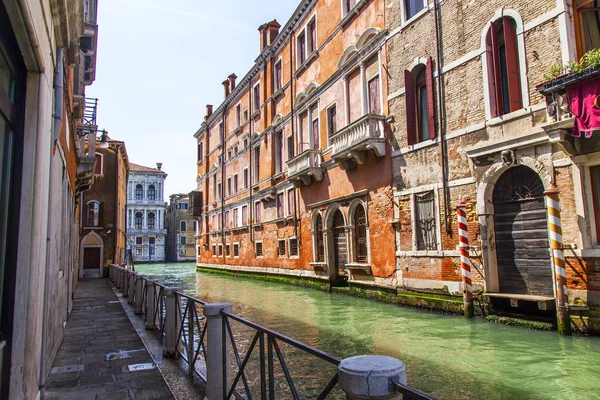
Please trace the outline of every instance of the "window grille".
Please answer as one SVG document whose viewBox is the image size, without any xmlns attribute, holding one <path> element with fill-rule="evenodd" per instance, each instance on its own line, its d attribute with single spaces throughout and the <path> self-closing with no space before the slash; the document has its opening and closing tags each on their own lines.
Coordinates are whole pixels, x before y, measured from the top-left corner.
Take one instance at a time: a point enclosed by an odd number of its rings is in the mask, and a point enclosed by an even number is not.
<svg viewBox="0 0 600 400">
<path fill-rule="evenodd" d="M 226 244 L 225 247 L 225 253 L 227 257 L 230 257 L 230 244 Z"/>
<path fill-rule="evenodd" d="M 324 249 L 324 242 L 322 222 L 322 218 L 320 214 L 319 214 L 316 219 L 316 234 L 317 252 L 316 250 L 317 256 L 317 262 L 324 262 L 325 260 Z"/>
<path fill-rule="evenodd" d="M 235 257 L 239 257 L 239 245 L 238 243 L 234 243 L 233 246 L 233 256 Z"/>
<path fill-rule="evenodd" d="M 220 244 L 218 246 L 218 255 L 221 256 L 223 255 L 223 246 L 224 245 Z"/>
<path fill-rule="evenodd" d="M 258 257 L 262 257 L 263 255 L 263 249 L 262 242 L 256 242 L 255 245 L 256 256 Z"/>
<path fill-rule="evenodd" d="M 417 244 L 417 250 L 437 250 L 435 207 L 434 191 L 427 192 L 415 195 L 415 206 L 416 224 L 415 224 Z"/>
<path fill-rule="evenodd" d="M 356 208 L 354 216 L 355 242 L 356 258 L 356 262 L 363 263 L 368 262 L 367 245 L 367 230 L 366 215 L 364 207 L 361 205 Z"/>
<path fill-rule="evenodd" d="M 289 241 L 289 256 L 292 257 L 297 257 L 298 255 L 298 239 L 296 238 L 290 238 Z"/>
<path fill-rule="evenodd" d="M 286 255 L 286 245 L 285 240 L 280 240 L 282 239 L 278 240 L 278 256 L 281 257 L 285 257 Z"/>
</svg>

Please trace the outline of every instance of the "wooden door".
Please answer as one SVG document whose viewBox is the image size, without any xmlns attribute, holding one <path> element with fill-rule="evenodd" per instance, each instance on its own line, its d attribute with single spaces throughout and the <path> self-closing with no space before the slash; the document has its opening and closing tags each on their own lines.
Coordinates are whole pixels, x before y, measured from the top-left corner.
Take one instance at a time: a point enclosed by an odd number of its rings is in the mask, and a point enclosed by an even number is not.
<svg viewBox="0 0 600 400">
<path fill-rule="evenodd" d="M 553 284 L 547 225 L 547 212 L 544 201 L 543 184 L 539 176 L 532 169 L 522 166 L 518 166 L 508 170 L 500 177 L 494 189 L 493 199 L 495 212 L 494 216 L 497 258 L 500 292 L 505 293 L 553 296 Z"/>
<path fill-rule="evenodd" d="M 336 271 L 336 278 L 343 277 L 347 277 L 345 266 L 348 261 L 347 252 L 347 246 L 345 226 L 343 216 L 340 210 L 337 210 L 334 216 L 332 226 L 334 250 L 334 267 Z"/>
<path fill-rule="evenodd" d="M 83 269 L 94 269 L 99 270 L 100 264 L 100 248 L 84 248 L 84 257 Z"/>
</svg>

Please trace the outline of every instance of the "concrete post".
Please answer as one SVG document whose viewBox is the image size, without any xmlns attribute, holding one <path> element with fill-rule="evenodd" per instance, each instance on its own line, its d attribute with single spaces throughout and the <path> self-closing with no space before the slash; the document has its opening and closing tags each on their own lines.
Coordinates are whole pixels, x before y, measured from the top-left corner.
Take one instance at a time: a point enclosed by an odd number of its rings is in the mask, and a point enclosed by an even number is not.
<svg viewBox="0 0 600 400">
<path fill-rule="evenodd" d="M 155 318 L 156 310 L 156 305 L 158 298 L 155 283 L 160 282 L 157 280 L 147 280 L 146 283 L 146 300 L 147 304 L 145 330 L 154 330 L 155 328 L 156 316 Z"/>
<path fill-rule="evenodd" d="M 406 385 L 406 369 L 404 363 L 397 359 L 387 356 L 367 355 L 365 356 L 356 356 L 342 360 L 338 367 L 339 384 L 341 388 L 346 394 L 348 400 L 362 400 L 366 399 L 389 400 L 400 400 L 400 394 L 394 391 L 391 381 L 396 381 Z"/>
<path fill-rule="evenodd" d="M 163 352 L 163 356 L 168 357 L 177 357 L 177 344 L 181 327 L 181 323 L 180 312 L 178 304 L 176 292 L 182 292 L 182 289 L 178 288 L 164 288 L 165 302 L 165 317 L 164 332 L 165 336 Z"/>
<path fill-rule="evenodd" d="M 204 316 L 206 317 L 207 329 L 207 343 L 206 376 L 207 380 L 205 400 L 222 400 L 226 394 L 224 392 L 224 382 L 228 388 L 230 384 L 230 378 L 229 374 L 230 368 L 230 356 L 231 348 L 230 341 L 223 328 L 222 311 L 230 313 L 232 309 L 231 303 L 211 303 L 204 306 Z M 222 350 L 225 345 L 225 352 Z"/>
<path fill-rule="evenodd" d="M 120 290 L 120 282 L 121 284 L 120 275 L 120 268 L 117 268 L 115 272 L 115 284 L 118 290 L 119 288 Z"/>
<path fill-rule="evenodd" d="M 126 297 L 127 289 L 127 271 L 124 269 L 122 269 L 121 272 L 121 290 L 123 294 L 123 297 Z"/>
<path fill-rule="evenodd" d="M 131 283 L 130 280 L 131 276 L 129 270 L 124 270 L 123 275 L 123 283 L 124 281 L 122 293 L 123 291 L 123 298 L 129 298 L 130 293 L 129 288 Z"/>
<path fill-rule="evenodd" d="M 112 282 L 113 280 L 113 270 L 114 268 L 112 264 L 110 265 L 109 266 L 109 278 Z"/>
<path fill-rule="evenodd" d="M 129 304 L 133 304 L 136 296 L 135 295 L 136 279 L 137 273 L 134 272 L 129 270 L 127 271 L 128 277 L 128 302 Z"/>
<path fill-rule="evenodd" d="M 142 276 L 136 274 L 135 279 L 135 292 L 134 315 L 141 315 L 144 313 L 143 300 L 143 290 L 144 280 Z"/>
</svg>

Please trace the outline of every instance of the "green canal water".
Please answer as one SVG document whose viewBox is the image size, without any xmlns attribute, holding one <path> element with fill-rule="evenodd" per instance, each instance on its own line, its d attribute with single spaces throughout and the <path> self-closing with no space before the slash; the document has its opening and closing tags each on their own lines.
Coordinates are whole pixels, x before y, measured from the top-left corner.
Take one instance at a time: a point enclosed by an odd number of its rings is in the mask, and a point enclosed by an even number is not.
<svg viewBox="0 0 600 400">
<path fill-rule="evenodd" d="M 257 280 L 197 272 L 194 264 L 154 264 L 136 266 L 137 270 L 143 274 L 160 280 L 164 284 L 181 287 L 188 293 L 208 302 L 226 301 L 232 303 L 234 313 L 342 358 L 364 354 L 380 354 L 392 356 L 403 360 L 407 366 L 408 381 L 410 385 L 442 399 L 600 399 L 600 337 L 560 337 L 554 332 L 533 331 L 490 323 L 478 318 L 470 322 L 459 316 L 450 316 L 383 304 L 377 302 L 288 285 Z M 324 368 L 305 375 L 307 379 L 330 378 L 330 372 Z M 308 355 L 306 360 L 294 360 L 296 364 L 311 364 L 316 361 Z"/>
</svg>

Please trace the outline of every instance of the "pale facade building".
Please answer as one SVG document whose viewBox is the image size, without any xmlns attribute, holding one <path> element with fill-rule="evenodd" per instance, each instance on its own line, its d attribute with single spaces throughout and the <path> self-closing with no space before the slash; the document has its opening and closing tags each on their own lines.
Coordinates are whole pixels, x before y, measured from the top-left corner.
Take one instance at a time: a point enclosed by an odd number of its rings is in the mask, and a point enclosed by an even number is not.
<svg viewBox="0 0 600 400">
<path fill-rule="evenodd" d="M 165 225 L 167 229 L 167 239 L 166 260 L 169 262 L 194 261 L 196 258 L 195 243 L 197 224 L 192 215 L 189 194 L 174 194 L 169 196 L 170 201 L 168 206 L 165 207 Z"/>
<path fill-rule="evenodd" d="M 147 263 L 165 261 L 165 253 L 166 231 L 164 224 L 164 184 L 167 174 L 161 170 L 162 164 L 157 162 L 157 168 L 146 167 L 132 163 L 128 184 L 127 203 L 127 226 L 128 230 L 127 241 L 127 247 L 131 252 L 136 263 L 142 262 Z"/>
</svg>

